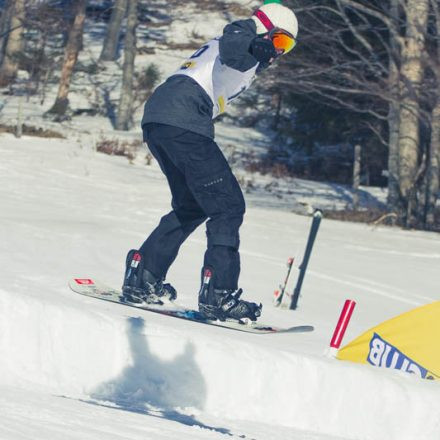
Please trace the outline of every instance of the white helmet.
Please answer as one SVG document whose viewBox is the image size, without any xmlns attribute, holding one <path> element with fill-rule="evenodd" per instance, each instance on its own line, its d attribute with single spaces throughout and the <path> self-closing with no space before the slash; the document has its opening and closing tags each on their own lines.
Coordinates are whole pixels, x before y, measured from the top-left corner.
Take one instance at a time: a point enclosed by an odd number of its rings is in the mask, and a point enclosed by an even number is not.
<svg viewBox="0 0 440 440">
<path fill-rule="evenodd" d="M 287 7 L 275 2 L 271 3 L 265 4 L 254 13 L 253 18 L 257 27 L 257 34 L 261 34 L 266 33 L 271 30 L 269 22 L 270 23 L 277 28 L 283 29 L 295 37 L 297 36 L 298 30 L 298 21 L 293 11 Z M 270 19 L 268 24 L 266 20 Z"/>
</svg>

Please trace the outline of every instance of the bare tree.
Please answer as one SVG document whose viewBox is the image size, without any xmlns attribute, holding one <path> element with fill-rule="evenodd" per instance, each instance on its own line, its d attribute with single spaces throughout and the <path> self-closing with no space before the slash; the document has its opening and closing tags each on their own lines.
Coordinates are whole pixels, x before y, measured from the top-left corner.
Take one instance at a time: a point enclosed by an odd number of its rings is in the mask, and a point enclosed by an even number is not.
<svg viewBox="0 0 440 440">
<path fill-rule="evenodd" d="M 7 36 L 7 40 L 4 52 L 4 56 L 0 68 L 0 86 L 5 86 L 14 80 L 17 74 L 18 68 L 18 57 L 23 48 L 23 33 L 24 27 L 23 27 L 25 15 L 25 0 L 16 0 L 13 4 L 13 10 L 11 11 L 10 26 L 10 30 Z"/>
<path fill-rule="evenodd" d="M 57 70 L 57 61 L 60 50 L 64 50 L 59 45 L 59 39 L 55 36 L 62 36 L 66 28 L 66 22 L 61 8 L 54 8 L 50 3 L 44 2 L 37 2 L 34 0 L 32 4 L 33 8 L 28 8 L 26 16 L 26 26 L 32 38 L 27 39 L 25 46 L 24 61 L 24 67 L 29 72 L 27 88 L 28 99 L 31 94 L 41 92 L 41 105 L 44 102 L 45 86 L 49 80 L 51 73 Z"/>
<path fill-rule="evenodd" d="M 359 191 L 361 167 L 361 147 L 358 143 L 354 148 L 354 153 L 353 176 L 353 186 L 352 184 L 353 192 L 353 210 L 357 210 L 359 206 Z"/>
<path fill-rule="evenodd" d="M 389 70 L 388 79 L 391 98 L 389 102 L 388 121 L 388 188 L 387 205 L 389 210 L 392 211 L 398 206 L 399 200 L 399 137 L 400 115 L 399 78 L 400 45 L 398 40 L 399 36 L 398 30 L 399 24 L 399 0 L 390 0 L 390 23 L 393 27 L 393 32 L 390 32 L 390 50 L 388 58 L 389 60 Z"/>
<path fill-rule="evenodd" d="M 86 13 L 86 0 L 75 0 L 73 5 L 75 17 L 72 25 L 69 31 L 68 39 L 65 51 L 59 87 L 55 103 L 48 112 L 50 114 L 54 114 L 59 117 L 65 115 L 69 103 L 68 96 L 72 74 L 81 48 L 83 29 Z"/>
<path fill-rule="evenodd" d="M 13 10 L 13 4 L 12 0 L 6 0 L 4 3 L 3 8 L 1 12 L 0 23 L 0 66 L 3 59 L 5 46 L 7 41 L 10 30 L 11 14 Z"/>
<path fill-rule="evenodd" d="M 436 213 L 436 204 L 440 187 L 440 106 L 440 100 L 438 100 L 432 114 L 430 148 L 429 157 L 427 191 L 426 205 L 426 227 L 429 229 L 434 229 L 436 221 L 435 215 Z"/>
<path fill-rule="evenodd" d="M 401 83 L 401 100 L 399 134 L 399 181 L 400 193 L 404 203 L 403 211 L 405 223 L 408 227 L 413 223 L 414 197 L 414 189 L 419 168 L 420 150 L 420 88 L 422 83 L 424 70 L 423 59 L 425 51 L 425 40 L 429 7 L 429 0 L 408 0 L 406 6 L 406 32 L 404 44 L 402 48 Z"/>
<path fill-rule="evenodd" d="M 137 16 L 137 10 L 138 0 L 128 0 L 128 11 L 127 26 L 124 44 L 125 44 L 124 51 L 123 76 L 119 103 L 115 127 L 119 130 L 127 130 L 130 128 L 132 121 L 133 84 L 134 74 L 134 67 L 136 52 L 136 38 Z"/>
<path fill-rule="evenodd" d="M 436 34 L 435 32 L 436 42 L 432 56 L 428 56 L 430 70 L 433 74 L 434 78 L 435 89 L 433 95 L 434 99 L 430 122 L 431 133 L 428 158 L 429 156 L 428 166 L 426 192 L 426 212 L 425 225 L 427 229 L 435 229 L 436 225 L 436 203 L 439 196 L 440 186 L 440 39 L 440 6 L 437 1 L 433 0 L 431 4 L 434 13 Z"/>
<path fill-rule="evenodd" d="M 117 57 L 117 51 L 122 21 L 124 17 L 127 7 L 127 0 L 115 0 L 115 2 L 107 29 L 107 31 L 102 50 L 100 57 L 100 61 L 114 61 Z"/>
<path fill-rule="evenodd" d="M 352 115 L 362 115 L 353 119 L 357 125 L 352 127 L 352 132 L 369 130 L 388 151 L 388 209 L 398 213 L 400 223 L 408 226 L 423 225 L 425 212 L 434 212 L 433 197 L 437 197 L 438 177 L 438 149 L 435 136 L 439 135 L 436 126 L 439 113 L 433 110 L 440 101 L 440 53 L 428 53 L 428 46 L 439 46 L 439 32 L 433 37 L 433 18 L 435 9 L 438 23 L 439 0 L 289 0 L 300 17 L 300 42 L 295 54 L 279 62 L 278 73 L 274 79 L 265 78 L 265 84 L 270 84 L 273 90 L 279 90 L 334 108 Z M 426 64 L 433 61 L 437 63 L 428 75 Z M 430 197 L 424 197 L 425 191 L 423 185 L 428 185 Z M 430 122 L 432 128 L 430 140 L 426 132 Z M 433 87 L 432 75 L 438 79 Z M 424 131 L 423 142 L 419 136 Z"/>
</svg>

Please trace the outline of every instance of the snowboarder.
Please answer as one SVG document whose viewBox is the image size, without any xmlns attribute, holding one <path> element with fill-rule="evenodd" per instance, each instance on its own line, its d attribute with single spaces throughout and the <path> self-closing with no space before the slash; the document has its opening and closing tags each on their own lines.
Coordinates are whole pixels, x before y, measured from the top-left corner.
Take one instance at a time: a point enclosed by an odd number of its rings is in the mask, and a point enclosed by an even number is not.
<svg viewBox="0 0 440 440">
<path fill-rule="evenodd" d="M 224 111 L 227 104 L 249 87 L 257 73 L 269 66 L 280 56 L 288 53 L 295 46 L 298 27 L 295 13 L 275 0 L 269 0 L 253 14 L 251 19 L 235 21 L 224 28 L 223 35 L 206 43 L 182 64 L 180 68 L 158 87 L 146 103 L 142 123 L 144 140 L 167 178 L 172 195 L 172 211 L 163 217 L 159 224 L 138 250 L 130 250 L 127 256 L 123 290 L 125 300 L 139 303 L 144 302 L 161 304 L 163 298 L 176 299 L 176 290 L 169 284 L 164 284 L 165 277 L 183 242 L 196 228 L 207 220 L 207 245 L 202 272 L 202 286 L 199 293 L 199 311 L 210 319 L 248 319 L 255 321 L 261 313 L 262 305 L 240 299 L 242 290 L 237 288 L 240 269 L 239 242 L 239 231 L 245 211 L 245 204 L 241 189 L 226 160 L 214 140 L 213 119 Z"/>
</svg>

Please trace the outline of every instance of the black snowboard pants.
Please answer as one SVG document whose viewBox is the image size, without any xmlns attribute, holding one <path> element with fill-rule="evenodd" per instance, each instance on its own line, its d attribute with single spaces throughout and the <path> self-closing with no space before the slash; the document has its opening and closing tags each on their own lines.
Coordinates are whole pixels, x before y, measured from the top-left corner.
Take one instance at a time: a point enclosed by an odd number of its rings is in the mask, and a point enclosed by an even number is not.
<svg viewBox="0 0 440 440">
<path fill-rule="evenodd" d="M 206 221 L 207 237 L 207 248 L 204 258 L 204 267 L 210 267 L 213 273 L 212 282 L 215 288 L 226 289 L 237 289 L 240 268 L 239 245 L 239 231 L 245 211 L 245 203 L 241 189 L 220 149 L 212 139 L 184 129 L 162 124 L 148 123 L 143 126 L 144 138 L 166 177 L 172 194 L 172 211 L 163 217 L 158 225 L 141 247 L 140 251 L 144 257 L 145 267 L 156 276 L 165 278 L 167 272 L 177 255 L 180 247 L 185 240 L 198 226 Z"/>
</svg>

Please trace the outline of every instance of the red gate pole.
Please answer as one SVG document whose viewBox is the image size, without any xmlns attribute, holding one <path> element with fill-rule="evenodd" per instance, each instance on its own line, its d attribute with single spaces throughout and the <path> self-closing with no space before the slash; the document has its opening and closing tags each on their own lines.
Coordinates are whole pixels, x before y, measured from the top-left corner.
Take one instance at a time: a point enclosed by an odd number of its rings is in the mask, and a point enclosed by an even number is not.
<svg viewBox="0 0 440 440">
<path fill-rule="evenodd" d="M 353 313 L 356 303 L 354 300 L 348 300 L 348 298 L 345 302 L 331 340 L 329 354 L 335 357 L 340 347 L 348 325 Z"/>
</svg>

